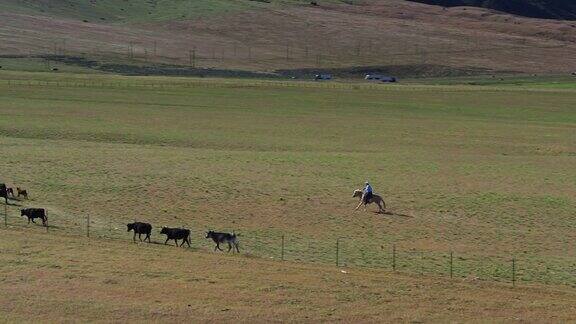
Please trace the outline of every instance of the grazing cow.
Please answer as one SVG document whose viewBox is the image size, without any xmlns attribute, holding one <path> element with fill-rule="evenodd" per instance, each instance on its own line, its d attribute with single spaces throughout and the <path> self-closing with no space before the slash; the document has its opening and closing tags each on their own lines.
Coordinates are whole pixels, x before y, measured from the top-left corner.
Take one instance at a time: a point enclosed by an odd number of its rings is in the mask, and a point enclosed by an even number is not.
<svg viewBox="0 0 576 324">
<path fill-rule="evenodd" d="M 141 241 L 142 241 L 141 237 L 142 233 L 146 235 L 144 240 L 145 242 L 147 238 L 149 243 L 151 242 L 150 240 L 150 236 L 152 231 L 152 227 L 151 224 L 147 223 L 137 222 L 133 222 L 135 223 L 131 223 L 127 224 L 127 232 L 134 231 L 134 235 L 133 237 L 134 243 L 137 233 L 140 240 Z"/>
<path fill-rule="evenodd" d="M 28 224 L 29 224 L 31 220 L 34 224 L 35 223 L 34 219 L 39 218 L 42 220 L 43 226 L 47 226 L 47 220 L 48 222 L 47 214 L 46 210 L 42 208 L 27 208 L 21 210 L 21 217 L 26 216 L 28 219 Z"/>
<path fill-rule="evenodd" d="M 211 231 L 210 231 L 206 233 L 206 238 L 211 238 L 216 244 L 214 251 L 218 250 L 223 251 L 218 244 L 223 243 L 227 243 L 228 245 L 228 251 L 226 252 L 231 252 L 233 245 L 238 253 L 239 253 L 239 246 L 237 236 L 235 233 L 231 234 L 227 233 L 222 233 Z"/>
<path fill-rule="evenodd" d="M 27 190 L 23 189 L 19 187 L 16 187 L 17 191 L 18 197 L 22 197 L 21 196 L 25 198 L 26 199 L 28 199 L 28 195 Z"/>
<path fill-rule="evenodd" d="M 163 227 L 160 233 L 161 234 L 165 234 L 167 237 L 165 243 L 166 245 L 169 240 L 175 240 L 176 246 L 178 246 L 178 240 L 181 239 L 183 240 L 181 244 L 179 245 L 181 246 L 185 243 L 187 243 L 190 248 L 190 231 L 189 229 L 175 228 L 171 228 Z"/>
<path fill-rule="evenodd" d="M 4 198 L 5 199 L 5 203 L 8 204 L 8 197 L 7 188 L 5 184 L 1 183 L 0 184 L 0 198 Z"/>
</svg>

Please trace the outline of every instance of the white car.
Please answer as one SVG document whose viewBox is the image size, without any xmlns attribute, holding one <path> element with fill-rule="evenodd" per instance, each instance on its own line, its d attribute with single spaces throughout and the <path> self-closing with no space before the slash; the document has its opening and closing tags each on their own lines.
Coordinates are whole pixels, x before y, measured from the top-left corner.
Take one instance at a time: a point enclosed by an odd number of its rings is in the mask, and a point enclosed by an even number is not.
<svg viewBox="0 0 576 324">
<path fill-rule="evenodd" d="M 364 79 L 366 80 L 373 81 L 388 82 L 392 83 L 397 82 L 397 79 L 394 77 L 387 76 L 376 74 L 367 74 Z"/>
</svg>

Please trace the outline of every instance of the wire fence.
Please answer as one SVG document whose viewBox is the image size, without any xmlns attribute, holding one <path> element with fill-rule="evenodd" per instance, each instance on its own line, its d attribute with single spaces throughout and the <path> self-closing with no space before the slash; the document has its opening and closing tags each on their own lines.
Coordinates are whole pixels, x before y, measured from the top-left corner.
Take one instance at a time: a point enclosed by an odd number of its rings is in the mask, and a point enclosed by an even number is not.
<svg viewBox="0 0 576 324">
<path fill-rule="evenodd" d="M 505 283 L 515 286 L 519 283 L 535 283 L 561 285 L 566 285 L 576 288 L 576 260 L 543 261 L 535 257 L 518 258 L 514 256 L 465 255 L 451 251 L 420 250 L 401 248 L 393 243 L 383 243 L 373 242 L 368 245 L 350 238 L 318 239 L 306 237 L 295 234 L 285 234 L 277 231 L 248 229 L 239 231 L 240 251 L 245 256 L 285 261 L 322 264 L 344 267 L 380 269 L 387 271 L 425 276 L 437 276 L 448 279 L 456 279 L 474 281 L 493 281 Z M 90 215 L 66 217 L 66 218 L 48 214 L 48 226 L 44 227 L 39 224 L 28 224 L 26 218 L 4 205 L 3 228 L 25 228 L 29 231 L 49 233 L 55 235 L 82 236 L 92 239 L 112 240 L 131 243 L 134 237 L 132 232 L 128 233 L 126 224 L 110 217 L 106 219 L 90 217 Z M 193 249 L 211 253 L 215 247 L 213 241 L 205 238 L 206 231 L 190 223 L 182 223 L 177 226 L 191 230 L 191 244 Z M 165 236 L 159 234 L 160 228 L 153 228 L 152 243 L 164 244 Z M 228 247 L 225 243 L 222 247 L 226 253 Z M 175 245 L 172 240 L 168 245 Z M 139 241 L 138 234 L 134 240 Z"/>
<path fill-rule="evenodd" d="M 4 49 L 3 56 L 41 55 L 112 58 L 117 60 L 135 63 L 161 63 L 194 67 L 209 67 L 240 62 L 275 62 L 286 64 L 296 61 L 307 66 L 319 68 L 329 66 L 334 62 L 346 62 L 356 65 L 369 62 L 376 62 L 388 64 L 424 64 L 446 60 L 447 55 L 462 55 L 482 57 L 492 55 L 531 53 L 535 50 L 544 50 L 571 47 L 574 43 L 570 40 L 549 39 L 545 41 L 518 37 L 514 40 L 508 40 L 507 44 L 494 44 L 493 39 L 483 39 L 476 35 L 465 36 L 453 34 L 454 40 L 442 40 L 435 38 L 434 44 L 429 44 L 426 37 L 409 40 L 405 38 L 391 39 L 384 41 L 382 39 L 362 40 L 341 43 L 323 39 L 327 42 L 306 42 L 306 44 L 295 44 L 289 41 L 275 44 L 254 44 L 250 42 L 236 43 L 197 43 L 161 44 L 156 41 L 148 43 L 137 40 L 111 44 L 105 43 L 95 47 L 93 43 L 86 43 L 82 41 L 61 39 L 44 40 L 33 49 L 24 50 Z"/>
<path fill-rule="evenodd" d="M 156 82 L 152 81 L 129 80 L 123 81 L 108 81 L 93 79 L 84 79 L 60 81 L 45 80 L 26 80 L 0 79 L 0 86 L 11 88 L 21 88 L 25 87 L 34 88 L 88 88 L 122 90 L 155 90 L 159 91 L 192 88 L 214 89 L 233 88 L 307 88 L 348 90 L 405 91 L 454 92 L 471 91 L 470 86 L 464 85 L 451 86 L 435 85 L 419 85 L 409 84 L 395 85 L 380 83 L 329 82 L 291 81 L 256 80 L 244 80 L 240 82 L 236 80 L 209 80 L 195 79 L 170 81 L 164 80 Z M 474 91 L 497 92 L 523 91 L 527 90 L 535 91 L 529 87 L 518 87 L 511 88 L 501 87 L 483 86 L 481 87 L 474 87 Z M 570 89 L 543 88 L 537 90 L 544 92 L 574 92 Z"/>
</svg>

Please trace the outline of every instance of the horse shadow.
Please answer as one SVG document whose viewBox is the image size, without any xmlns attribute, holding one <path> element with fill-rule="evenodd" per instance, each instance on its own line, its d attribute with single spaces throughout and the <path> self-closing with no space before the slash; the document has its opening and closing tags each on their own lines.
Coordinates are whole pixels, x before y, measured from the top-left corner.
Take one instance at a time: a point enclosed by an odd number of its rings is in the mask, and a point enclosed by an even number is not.
<svg viewBox="0 0 576 324">
<path fill-rule="evenodd" d="M 402 213 L 399 213 L 391 211 L 376 211 L 375 214 L 387 215 L 392 216 L 396 216 L 408 218 L 414 218 L 414 216 Z"/>
</svg>

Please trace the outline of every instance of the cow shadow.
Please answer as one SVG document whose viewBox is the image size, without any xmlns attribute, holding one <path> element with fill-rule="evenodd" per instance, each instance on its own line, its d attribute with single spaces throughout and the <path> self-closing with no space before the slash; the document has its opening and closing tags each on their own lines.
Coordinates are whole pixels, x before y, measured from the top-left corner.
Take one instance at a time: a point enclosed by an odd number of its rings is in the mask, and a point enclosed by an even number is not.
<svg viewBox="0 0 576 324">
<path fill-rule="evenodd" d="M 7 203 L 3 201 L 3 204 L 7 206 L 14 206 L 21 207 L 23 206 L 21 202 L 21 200 L 17 200 L 16 199 L 17 203 L 9 201 L 13 199 L 9 199 Z"/>
<path fill-rule="evenodd" d="M 173 247 L 176 245 L 172 242 L 168 242 L 168 244 L 165 244 L 164 241 L 159 241 L 151 240 L 151 242 L 146 241 L 142 241 L 136 240 L 136 241 L 132 243 L 136 244 L 140 244 L 139 243 L 143 244 L 147 244 L 163 246 L 169 246 Z M 182 247 L 182 248 L 186 247 L 187 248 L 194 248 L 192 247 L 188 247 L 185 243 Z M 179 241 L 178 247 L 181 247 L 179 246 L 180 242 Z"/>
</svg>

